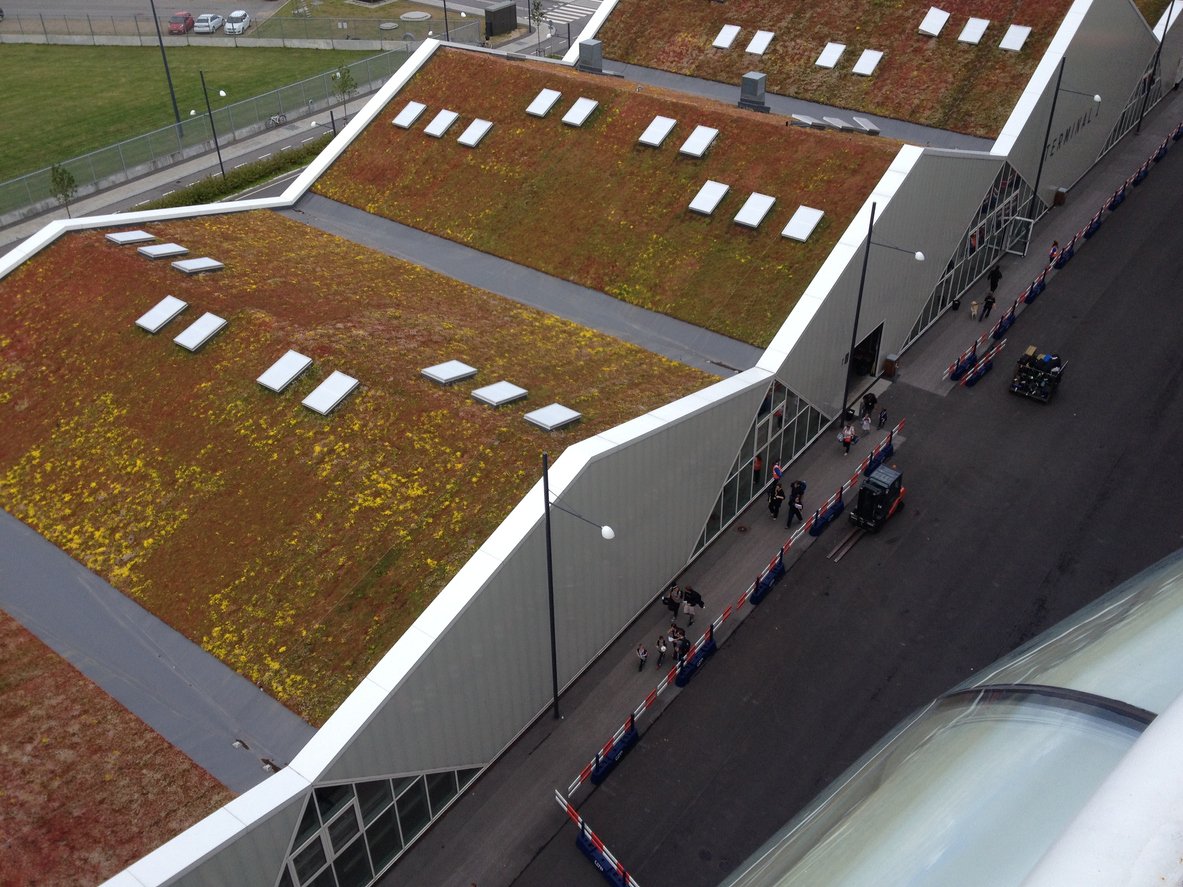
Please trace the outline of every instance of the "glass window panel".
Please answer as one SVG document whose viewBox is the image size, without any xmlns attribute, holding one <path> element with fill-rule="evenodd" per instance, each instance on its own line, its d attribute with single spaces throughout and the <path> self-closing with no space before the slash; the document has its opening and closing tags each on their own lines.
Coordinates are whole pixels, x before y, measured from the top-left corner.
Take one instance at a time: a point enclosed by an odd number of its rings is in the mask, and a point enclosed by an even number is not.
<svg viewBox="0 0 1183 887">
<path fill-rule="evenodd" d="M 746 465 L 737 478 L 737 500 L 735 508 L 736 513 L 745 506 L 751 495 L 753 476 L 760 477 L 766 469 L 763 465 L 756 470 L 754 460 Z"/>
<path fill-rule="evenodd" d="M 294 861 L 296 876 L 301 883 L 307 883 L 310 879 L 327 861 L 319 834 L 303 850 L 296 854 Z"/>
<path fill-rule="evenodd" d="M 359 839 L 348 846 L 334 862 L 333 866 L 339 887 L 364 887 L 373 877 L 364 841 Z"/>
<path fill-rule="evenodd" d="M 807 415 L 808 421 L 808 433 L 809 439 L 813 439 L 820 432 L 821 424 L 821 414 L 815 409 L 809 406 Z"/>
<path fill-rule="evenodd" d="M 335 880 L 332 868 L 325 868 L 325 870 L 311 882 L 309 882 L 309 887 L 336 887 Z"/>
<path fill-rule="evenodd" d="M 334 853 L 340 853 L 342 848 L 358 833 L 359 827 L 355 810 L 351 804 L 327 827 Z"/>
<path fill-rule="evenodd" d="M 418 777 L 410 776 L 398 777 L 393 779 L 393 789 L 396 797 L 412 785 Z"/>
<path fill-rule="evenodd" d="M 757 449 L 763 450 L 767 445 L 769 437 L 769 431 L 772 419 L 771 416 L 766 419 L 761 421 L 758 427 L 757 442 Z"/>
<path fill-rule="evenodd" d="M 353 798 L 352 785 L 344 785 L 320 787 L 315 790 L 315 794 L 322 821 L 327 822 Z"/>
<path fill-rule="evenodd" d="M 793 451 L 794 455 L 801 452 L 805 447 L 807 440 L 807 420 L 804 415 L 795 421 L 792 426 L 791 431 L 793 435 Z M 786 435 L 790 432 L 786 431 Z"/>
<path fill-rule="evenodd" d="M 308 797 L 305 808 L 298 830 L 294 846 L 299 847 L 303 845 L 313 833 L 319 829 L 321 824 L 318 818 L 315 805 L 312 798 Z"/>
<path fill-rule="evenodd" d="M 277 887 L 294 887 L 294 883 L 287 865 L 285 861 L 285 863 L 280 876 Z"/>
<path fill-rule="evenodd" d="M 474 768 L 464 769 L 457 771 L 458 781 L 460 789 L 464 789 L 480 772 L 480 767 Z"/>
<path fill-rule="evenodd" d="M 396 809 L 392 807 L 380 815 L 366 831 L 366 836 L 376 869 L 380 870 L 390 863 L 402 850 L 403 846 L 400 834 Z"/>
<path fill-rule="evenodd" d="M 364 822 L 368 825 L 394 800 L 389 780 L 384 779 L 359 783 L 355 786 Z"/>
<path fill-rule="evenodd" d="M 445 805 L 456 796 L 457 790 L 454 770 L 426 775 L 426 780 L 430 804 L 434 816 L 438 816 Z"/>
<path fill-rule="evenodd" d="M 721 518 L 723 523 L 728 522 L 736 513 L 736 495 L 739 483 L 738 476 L 732 476 L 726 483 L 722 494 L 721 511 Z M 746 470 L 750 473 L 750 467 Z"/>
<path fill-rule="evenodd" d="M 750 460 L 755 448 L 756 423 L 753 422 L 747 434 L 742 448 L 740 452 L 740 458 L 745 461 Z"/>
<path fill-rule="evenodd" d="M 423 779 L 419 778 L 399 797 L 397 804 L 401 826 L 405 840 L 410 841 L 422 831 L 431 822 L 426 789 Z"/>
<path fill-rule="evenodd" d="M 705 531 L 705 536 L 707 540 L 713 540 L 720 532 L 722 525 L 722 521 L 720 507 L 720 503 L 717 502 L 716 506 L 709 518 L 707 524 Z"/>
</svg>

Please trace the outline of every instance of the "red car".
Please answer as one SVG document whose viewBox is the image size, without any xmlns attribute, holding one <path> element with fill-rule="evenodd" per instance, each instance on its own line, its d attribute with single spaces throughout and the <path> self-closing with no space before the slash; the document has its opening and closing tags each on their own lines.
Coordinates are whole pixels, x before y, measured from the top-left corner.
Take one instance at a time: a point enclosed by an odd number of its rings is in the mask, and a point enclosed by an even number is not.
<svg viewBox="0 0 1183 887">
<path fill-rule="evenodd" d="M 182 11 L 171 16 L 168 22 L 168 33 L 182 35 L 187 33 L 193 29 L 195 23 L 193 15 L 186 11 Z"/>
</svg>

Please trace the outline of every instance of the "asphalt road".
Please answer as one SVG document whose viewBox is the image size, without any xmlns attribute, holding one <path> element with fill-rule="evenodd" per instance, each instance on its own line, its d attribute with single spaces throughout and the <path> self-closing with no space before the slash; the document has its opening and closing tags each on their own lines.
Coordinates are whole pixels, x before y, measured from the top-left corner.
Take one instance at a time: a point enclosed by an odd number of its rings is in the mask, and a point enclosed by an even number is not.
<svg viewBox="0 0 1183 887">
<path fill-rule="evenodd" d="M 1023 316 L 994 372 L 973 390 L 960 389 L 945 397 L 899 382 L 890 389 L 896 415 L 908 415 L 909 442 L 900 455 L 909 493 L 907 510 L 876 537 L 866 537 L 838 566 L 825 560 L 826 543 L 809 550 L 774 594 L 748 618 L 682 698 L 655 723 L 607 782 L 580 804 L 580 811 L 644 887 L 715 885 L 905 715 L 1183 544 L 1178 506 L 1177 442 L 1183 439 L 1183 401 L 1177 345 L 1179 258 L 1183 253 L 1183 151 L 1175 150 Z M 574 848 L 574 829 L 563 826 L 515 882 L 522 887 L 601 885 L 603 879 Z M 1006 389 L 1013 361 L 1028 343 L 1060 352 L 1068 362 L 1059 395 L 1047 407 L 1010 395 Z"/>
</svg>

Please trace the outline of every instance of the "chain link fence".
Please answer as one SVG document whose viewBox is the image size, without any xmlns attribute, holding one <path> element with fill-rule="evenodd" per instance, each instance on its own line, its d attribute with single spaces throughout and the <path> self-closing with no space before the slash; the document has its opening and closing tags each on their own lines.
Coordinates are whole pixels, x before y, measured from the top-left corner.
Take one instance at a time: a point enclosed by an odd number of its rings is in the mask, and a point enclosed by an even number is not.
<svg viewBox="0 0 1183 887">
<path fill-rule="evenodd" d="M 213 137 L 208 114 L 203 114 L 58 164 L 71 174 L 78 187 L 77 196 L 82 197 L 213 149 Z M 222 147 L 266 130 L 283 119 L 294 120 L 339 104 L 342 98 L 333 90 L 335 69 L 247 100 L 215 108 L 213 114 L 218 141 Z M 49 167 L 0 184 L 0 225 L 6 225 L 55 206 Z M 413 47 L 380 54 L 348 64 L 358 89 L 349 99 L 359 107 L 364 97 L 378 90 L 408 57 Z"/>
</svg>

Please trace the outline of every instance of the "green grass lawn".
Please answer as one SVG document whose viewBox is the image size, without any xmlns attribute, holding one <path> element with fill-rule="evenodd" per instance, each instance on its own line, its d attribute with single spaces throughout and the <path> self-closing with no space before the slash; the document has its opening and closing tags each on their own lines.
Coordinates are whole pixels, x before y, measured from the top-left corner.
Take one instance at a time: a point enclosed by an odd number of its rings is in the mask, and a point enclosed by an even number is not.
<svg viewBox="0 0 1183 887">
<path fill-rule="evenodd" d="M 5 150 L 0 153 L 0 182 L 170 124 L 174 117 L 158 47 L 80 47 L 7 44 L 0 53 L 0 81 L 9 85 L 0 92 L 0 118 L 3 122 Z M 204 109 L 198 70 L 204 70 L 211 91 L 226 90 L 229 101 L 245 99 L 334 68 L 372 53 L 318 50 L 221 48 L 176 46 L 168 49 L 168 60 L 182 118 L 192 109 Z"/>
</svg>

